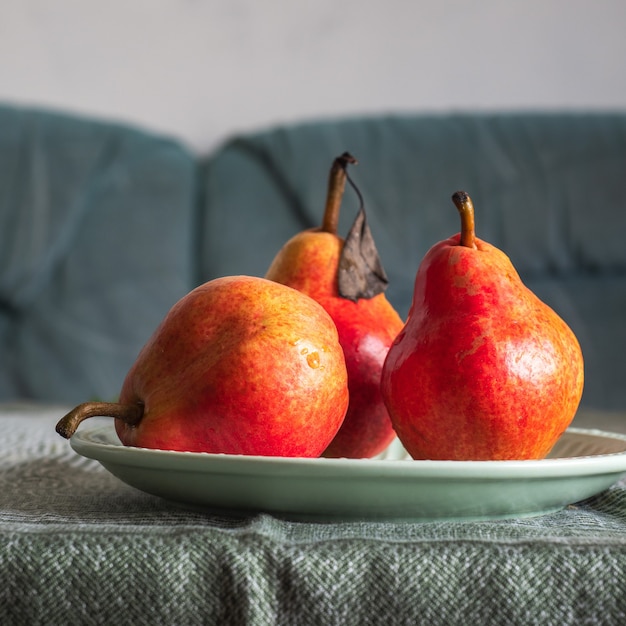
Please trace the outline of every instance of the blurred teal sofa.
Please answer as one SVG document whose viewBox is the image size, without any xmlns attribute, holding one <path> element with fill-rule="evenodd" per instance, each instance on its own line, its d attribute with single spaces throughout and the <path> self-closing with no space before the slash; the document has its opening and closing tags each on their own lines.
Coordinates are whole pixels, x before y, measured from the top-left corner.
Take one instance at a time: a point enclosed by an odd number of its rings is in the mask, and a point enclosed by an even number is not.
<svg viewBox="0 0 626 626">
<path fill-rule="evenodd" d="M 70 402 L 80 399 L 115 397 L 124 375 L 142 344 L 176 298 L 189 290 L 192 258 L 190 243 L 198 169 L 190 154 L 174 142 L 121 126 L 54 113 L 0 106 L 0 399 Z"/>
<path fill-rule="evenodd" d="M 373 116 L 296 124 L 232 138 L 210 154 L 195 155 L 175 141 L 126 126 L 51 112 L 2 106 L 0 116 L 0 400 L 33 399 L 74 404 L 90 398 L 114 399 L 135 355 L 172 304 L 195 285 L 221 275 L 241 273 L 263 275 L 275 253 L 291 234 L 320 222 L 330 164 L 346 149 L 360 161 L 350 172 L 363 195 L 368 216 L 390 282 L 387 295 L 403 317 L 408 312 L 416 269 L 428 247 L 459 230 L 458 216 L 449 196 L 462 188 L 475 200 L 477 234 L 508 253 L 526 283 L 565 318 L 579 337 L 587 364 L 583 406 L 606 410 L 626 409 L 626 247 L 622 241 L 626 232 L 626 113 L 470 113 Z M 347 188 L 339 231 L 346 233 L 358 207 L 356 194 Z"/>
</svg>

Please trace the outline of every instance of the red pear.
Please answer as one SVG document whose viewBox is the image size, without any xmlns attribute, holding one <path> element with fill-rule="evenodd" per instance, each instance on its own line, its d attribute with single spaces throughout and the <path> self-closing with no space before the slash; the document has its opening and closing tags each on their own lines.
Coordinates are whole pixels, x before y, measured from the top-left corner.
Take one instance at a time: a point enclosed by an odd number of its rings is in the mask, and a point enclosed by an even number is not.
<svg viewBox="0 0 626 626">
<path fill-rule="evenodd" d="M 325 211 L 321 227 L 300 232 L 286 242 L 274 259 L 266 274 L 267 278 L 294 288 L 310 296 L 322 305 L 335 322 L 346 359 L 350 400 L 346 417 L 336 437 L 324 453 L 326 457 L 364 458 L 373 456 L 383 451 L 396 436 L 380 392 L 380 379 L 383 363 L 390 345 L 404 324 L 382 291 L 386 285 L 386 278 L 378 257 L 362 208 L 346 241 L 337 234 L 339 211 L 347 177 L 346 166 L 357 161 L 347 153 L 336 159 L 331 167 Z"/>
<path fill-rule="evenodd" d="M 83 419 L 95 415 L 113 415 L 119 438 L 124 445 L 181 451 L 318 458 L 334 437 L 343 421 L 348 403 L 347 372 L 335 325 L 325 310 L 316 302 L 298 291 L 262 278 L 234 276 L 212 280 L 196 288 L 174 305 L 142 350 L 125 378 L 118 403 L 86 403 L 78 406 L 58 423 L 57 431 L 68 438 Z"/>
<path fill-rule="evenodd" d="M 474 207 L 466 192 L 457 192 L 452 198 L 461 216 L 461 233 L 434 245 L 426 254 L 417 271 L 413 300 L 405 326 L 389 350 L 382 376 L 382 393 L 401 442 L 414 459 L 468 460 L 542 459 L 573 420 L 583 392 L 583 356 L 576 336 L 563 320 L 524 285 L 509 259 L 502 251 L 474 236 Z"/>
</svg>

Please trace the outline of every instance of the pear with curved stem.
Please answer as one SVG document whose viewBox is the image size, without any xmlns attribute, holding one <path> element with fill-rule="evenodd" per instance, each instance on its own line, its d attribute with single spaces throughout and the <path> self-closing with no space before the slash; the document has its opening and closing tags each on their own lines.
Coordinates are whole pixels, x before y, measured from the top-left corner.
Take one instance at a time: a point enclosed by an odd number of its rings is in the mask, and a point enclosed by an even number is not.
<svg viewBox="0 0 626 626">
<path fill-rule="evenodd" d="M 142 350 L 125 378 L 118 403 L 83 403 L 64 416 L 57 425 L 57 433 L 70 438 L 83 420 L 97 415 L 114 417 L 118 436 L 124 445 L 170 450 L 253 455 L 318 457 L 333 439 L 344 419 L 349 400 L 345 360 L 334 323 L 325 310 L 310 298 L 295 290 L 262 278 L 243 276 L 229 276 L 210 281 L 193 290 L 174 305 Z"/>
<path fill-rule="evenodd" d="M 461 191 L 454 194 L 452 199 L 461 217 L 461 233 L 434 245 L 423 258 L 415 279 L 413 300 L 405 326 L 390 349 L 384 365 L 381 390 L 396 431 L 405 448 L 416 459 L 477 460 L 539 459 L 545 457 L 573 419 L 581 399 L 584 381 L 583 355 L 577 338 L 563 319 L 524 285 L 508 257 L 500 250 L 475 236 L 474 207 L 468 193 Z"/>
</svg>

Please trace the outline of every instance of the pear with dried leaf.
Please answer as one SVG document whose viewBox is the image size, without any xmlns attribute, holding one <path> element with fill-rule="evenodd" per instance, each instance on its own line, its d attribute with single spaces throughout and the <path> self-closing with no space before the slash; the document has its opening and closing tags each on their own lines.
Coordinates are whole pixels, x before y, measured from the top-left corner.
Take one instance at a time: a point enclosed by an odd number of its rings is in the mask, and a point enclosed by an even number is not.
<svg viewBox="0 0 626 626">
<path fill-rule="evenodd" d="M 285 284 L 307 294 L 323 306 L 336 324 L 346 361 L 350 399 L 347 413 L 341 428 L 323 455 L 328 457 L 369 458 L 383 451 L 396 436 L 380 392 L 380 382 L 382 367 L 390 345 L 403 326 L 403 321 L 384 295 L 387 278 L 381 263 L 368 225 L 362 200 L 360 209 L 348 236 L 345 240 L 337 234 L 338 218 L 346 181 L 352 183 L 347 174 L 347 166 L 357 162 L 350 154 L 345 153 L 333 161 L 330 173 L 325 211 L 321 227 L 302 231 L 286 242 L 273 261 L 266 274 L 266 278 Z"/>
</svg>

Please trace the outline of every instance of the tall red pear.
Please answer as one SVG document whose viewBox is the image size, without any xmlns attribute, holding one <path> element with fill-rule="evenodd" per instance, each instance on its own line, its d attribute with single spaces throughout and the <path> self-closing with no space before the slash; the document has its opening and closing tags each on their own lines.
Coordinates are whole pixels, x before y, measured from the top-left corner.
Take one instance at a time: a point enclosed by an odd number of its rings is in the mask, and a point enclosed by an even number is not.
<svg viewBox="0 0 626 626">
<path fill-rule="evenodd" d="M 363 203 L 348 236 L 345 240 L 337 234 L 340 207 L 347 179 L 347 166 L 357 162 L 350 154 L 345 153 L 333 161 L 330 172 L 326 205 L 321 227 L 300 232 L 286 242 L 274 259 L 266 274 L 267 278 L 294 288 L 308 295 L 321 304 L 335 322 L 346 361 L 350 399 L 345 419 L 337 435 L 323 454 L 328 457 L 369 458 L 383 451 L 396 436 L 380 392 L 380 380 L 383 363 L 390 345 L 404 324 L 383 293 L 387 282 L 365 215 Z"/>
<path fill-rule="evenodd" d="M 584 375 L 583 356 L 576 336 L 561 318 L 524 285 L 508 257 L 497 248 L 477 238 L 474 231 L 474 207 L 466 192 L 456 192 L 452 198 L 461 216 L 461 233 L 434 245 L 423 258 L 416 275 L 413 300 L 405 326 L 390 349 L 383 370 L 381 390 L 395 428 L 403 445 L 414 459 L 479 460 L 541 459 L 545 457 L 573 419 L 582 396 Z"/>
<path fill-rule="evenodd" d="M 175 304 L 143 348 L 126 376 L 118 403 L 86 402 L 71 411 L 57 424 L 57 433 L 70 437 L 83 419 L 97 415 L 114 417 L 117 433 L 123 445 L 179 451 L 295 457 L 319 457 L 338 431 L 348 406 L 347 372 L 335 325 L 325 310 L 310 298 L 295 290 L 262 278 L 245 276 L 229 276 L 210 281 L 194 289 Z"/>
</svg>

